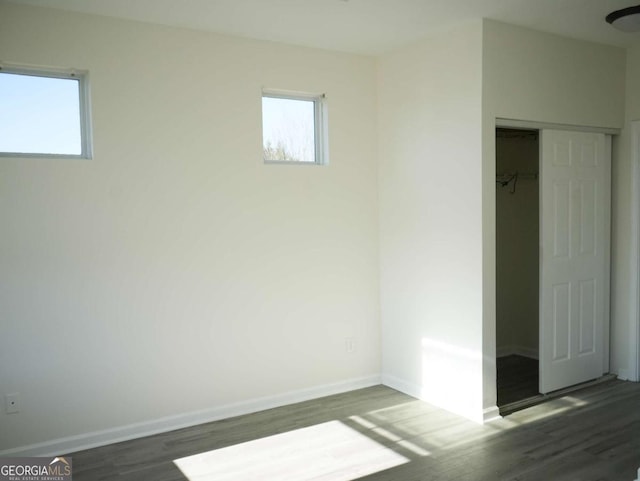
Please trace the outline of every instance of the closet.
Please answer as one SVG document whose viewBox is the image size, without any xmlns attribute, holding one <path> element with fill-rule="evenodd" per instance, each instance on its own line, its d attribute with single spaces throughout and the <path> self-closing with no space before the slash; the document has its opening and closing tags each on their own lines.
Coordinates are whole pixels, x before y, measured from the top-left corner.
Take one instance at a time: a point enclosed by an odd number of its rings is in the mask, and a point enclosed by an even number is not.
<svg viewBox="0 0 640 481">
<path fill-rule="evenodd" d="M 538 395 L 539 369 L 538 363 L 539 353 L 539 137 L 539 131 L 498 128 L 496 134 L 496 304 L 497 389 L 498 407 Z"/>
<path fill-rule="evenodd" d="M 501 414 L 570 389 L 576 389 L 603 379 L 609 368 L 609 306 L 611 170 L 611 136 L 603 132 L 572 129 L 531 129 L 497 128 L 496 135 L 496 331 L 497 397 Z"/>
</svg>

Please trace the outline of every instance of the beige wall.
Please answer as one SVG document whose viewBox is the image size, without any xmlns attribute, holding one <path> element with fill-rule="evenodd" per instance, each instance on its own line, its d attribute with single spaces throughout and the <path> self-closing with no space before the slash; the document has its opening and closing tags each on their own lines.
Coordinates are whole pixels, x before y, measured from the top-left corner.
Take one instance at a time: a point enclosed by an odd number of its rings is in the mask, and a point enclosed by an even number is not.
<svg viewBox="0 0 640 481">
<path fill-rule="evenodd" d="M 380 196 L 381 296 L 383 343 L 383 379 L 386 383 L 440 406 L 476 420 L 482 420 L 482 326 L 481 97 L 481 52 L 482 24 L 475 22 L 427 38 L 420 42 L 380 57 L 378 74 L 380 158 L 379 179 Z"/>
<path fill-rule="evenodd" d="M 4 282 L 0 291 L 0 392 L 22 393 L 22 413 L 0 416 L 0 451 L 61 438 L 113 428 L 132 435 L 149 425 L 162 428 L 212 415 L 262 407 L 266 404 L 374 382 L 381 369 L 379 320 L 382 313 L 384 382 L 479 421 L 495 404 L 496 304 L 495 117 L 590 126 L 621 127 L 624 121 L 625 51 L 487 21 L 458 26 L 376 59 L 2 3 L 0 7 L 0 59 L 9 62 L 89 69 L 91 76 L 95 153 L 93 161 L 4 159 L 0 163 L 0 263 Z M 260 92 L 262 87 L 328 93 L 330 166 L 264 166 L 261 160 Z M 625 245 L 625 219 L 629 219 L 628 155 L 614 157 L 614 247 L 614 285 L 623 286 L 630 247 Z M 631 297 L 621 288 L 614 295 L 613 341 L 625 339 L 623 315 Z M 638 85 L 640 62 L 637 50 L 630 58 L 628 82 Z M 631 87 L 627 120 L 639 115 L 637 88 Z M 616 344 L 617 366 L 630 362 L 627 351 Z M 357 338 L 356 353 L 345 352 L 345 337 Z"/>
<path fill-rule="evenodd" d="M 498 135 L 496 139 L 496 170 L 499 175 L 505 173 L 517 173 L 522 174 L 515 183 L 511 182 L 505 186 L 496 183 L 496 343 L 497 355 L 517 354 L 537 357 L 538 351 L 539 255 L 539 194 L 538 179 L 528 177 L 527 174 L 537 174 L 539 170 L 539 159 L 538 138 L 525 134 L 514 134 L 505 137 Z"/>
<path fill-rule="evenodd" d="M 623 49 L 570 39 L 492 21 L 485 19 L 483 41 L 483 249 L 484 276 L 483 291 L 484 321 L 484 379 L 485 407 L 495 405 L 495 367 L 492 361 L 495 357 L 496 316 L 495 263 L 495 133 L 496 118 L 511 119 L 569 125 L 614 128 L 621 128 L 624 123 L 625 101 L 625 71 L 626 53 Z M 618 213 L 613 211 L 614 220 Z"/>
<path fill-rule="evenodd" d="M 93 160 L 1 159 L 0 164 L 0 262 L 3 277 L 0 292 L 0 393 L 21 392 L 22 413 L 0 416 L 0 450 L 113 428 L 149 422 L 193 412 L 195 421 L 228 406 L 262 407 L 266 404 L 377 382 L 380 369 L 378 288 L 376 104 L 375 59 L 57 11 L 4 4 L 0 6 L 0 60 L 90 70 L 95 152 Z M 261 87 L 327 93 L 329 113 L 330 166 L 263 165 L 261 147 Z M 356 338 L 356 353 L 346 353 L 345 337 Z"/>
<path fill-rule="evenodd" d="M 637 319 L 632 318 L 638 310 L 638 296 L 634 289 L 637 285 L 638 275 L 633 263 L 637 261 L 637 245 L 633 245 L 633 203 L 638 201 L 632 195 L 633 176 L 638 174 L 637 166 L 632 166 L 631 149 L 631 121 L 640 120 L 640 47 L 627 50 L 626 96 L 626 116 L 625 127 L 622 134 L 614 145 L 614 159 L 612 171 L 613 196 L 612 201 L 613 214 L 612 219 L 612 315 L 611 338 L 612 351 L 611 360 L 611 370 L 625 379 L 640 379 L 638 370 Z"/>
<path fill-rule="evenodd" d="M 485 114 L 493 114 L 502 118 L 566 124 L 568 125 L 622 128 L 624 119 L 625 88 L 625 53 L 623 49 L 560 37 L 489 20 L 484 21 L 484 64 L 483 73 L 485 101 L 483 105 Z"/>
</svg>

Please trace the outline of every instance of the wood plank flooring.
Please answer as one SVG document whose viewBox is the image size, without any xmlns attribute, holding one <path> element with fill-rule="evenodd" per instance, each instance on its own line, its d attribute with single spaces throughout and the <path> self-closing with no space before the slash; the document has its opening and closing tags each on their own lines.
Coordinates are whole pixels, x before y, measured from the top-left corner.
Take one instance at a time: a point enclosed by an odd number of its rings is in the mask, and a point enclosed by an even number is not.
<svg viewBox="0 0 640 481">
<path fill-rule="evenodd" d="M 632 481 L 640 464 L 640 384 L 613 380 L 513 414 L 500 420 L 481 426 L 446 412 L 386 387 L 379 386 L 189 428 L 85 451 L 73 453 L 74 480 L 159 481 L 202 481 L 206 480 L 255 481 L 274 479 L 285 481 L 347 481 L 356 479 L 371 481 Z M 190 477 L 183 474 L 174 461 L 181 465 Z"/>
</svg>

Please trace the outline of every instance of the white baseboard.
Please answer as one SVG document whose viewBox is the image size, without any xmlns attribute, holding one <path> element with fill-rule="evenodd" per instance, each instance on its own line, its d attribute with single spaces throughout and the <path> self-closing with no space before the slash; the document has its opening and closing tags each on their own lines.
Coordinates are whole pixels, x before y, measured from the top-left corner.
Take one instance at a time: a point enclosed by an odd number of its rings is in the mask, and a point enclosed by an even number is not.
<svg viewBox="0 0 640 481">
<path fill-rule="evenodd" d="M 484 409 L 483 414 L 483 422 L 486 423 L 502 418 L 499 412 L 499 408 L 496 406 L 492 406 L 492 407 Z"/>
<path fill-rule="evenodd" d="M 624 368 L 620 368 L 618 371 L 617 378 L 621 380 L 626 381 L 630 380 L 629 372 L 628 370 Z"/>
<path fill-rule="evenodd" d="M 34 456 L 55 456 L 97 447 L 193 426 L 205 423 L 291 404 L 377 385 L 381 384 L 381 378 L 378 374 L 331 384 L 313 387 L 271 396 L 259 398 L 213 408 L 191 412 L 99 431 L 91 432 L 52 440 L 40 443 L 0 451 L 0 457 L 5 456 L 23 457 Z"/>
<path fill-rule="evenodd" d="M 382 374 L 382 384 L 391 388 L 418 399 L 422 399 L 422 390 L 420 386 L 408 382 L 404 380 L 388 374 Z"/>
<path fill-rule="evenodd" d="M 481 424 L 488 422 L 500 417 L 497 406 L 484 410 L 483 415 L 474 416 L 467 413 L 455 411 L 424 396 L 422 387 L 418 385 L 388 374 L 382 374 L 382 384 L 392 388 L 444 410 Z"/>
<path fill-rule="evenodd" d="M 539 353 L 537 349 L 533 349 L 529 347 L 513 345 L 509 346 L 504 346 L 496 348 L 496 357 L 503 357 L 511 355 L 517 355 L 529 358 L 539 360 Z"/>
</svg>

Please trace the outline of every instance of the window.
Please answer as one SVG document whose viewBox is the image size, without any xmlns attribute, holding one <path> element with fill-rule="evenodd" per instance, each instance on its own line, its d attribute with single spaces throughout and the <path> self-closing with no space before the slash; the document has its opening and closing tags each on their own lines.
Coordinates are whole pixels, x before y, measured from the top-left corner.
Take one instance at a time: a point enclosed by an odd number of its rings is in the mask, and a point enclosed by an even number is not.
<svg viewBox="0 0 640 481">
<path fill-rule="evenodd" d="M 46 69 L 35 69 L 0 65 L 0 103 L 2 110 L 0 117 L 0 155 L 7 156 L 91 158 L 91 153 L 88 105 L 88 90 L 86 73 L 70 71 Z"/>
<path fill-rule="evenodd" d="M 263 92 L 262 101 L 263 131 L 263 149 L 264 161 L 268 163 L 281 163 L 328 164 L 328 157 L 326 123 L 326 103 L 324 95 L 299 94 L 280 93 L 271 91 Z"/>
</svg>

